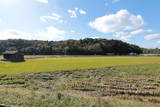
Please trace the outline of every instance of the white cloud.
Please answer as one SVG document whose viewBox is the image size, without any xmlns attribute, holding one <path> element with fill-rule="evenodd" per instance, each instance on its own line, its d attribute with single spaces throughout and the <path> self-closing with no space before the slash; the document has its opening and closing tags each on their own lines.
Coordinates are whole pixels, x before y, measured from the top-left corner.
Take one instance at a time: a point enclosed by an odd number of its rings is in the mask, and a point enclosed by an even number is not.
<svg viewBox="0 0 160 107">
<path fill-rule="evenodd" d="M 35 0 L 35 1 L 47 4 L 48 2 L 48 0 Z"/>
<path fill-rule="evenodd" d="M 147 41 L 148 40 L 160 39 L 160 34 L 151 34 L 144 37 Z"/>
<path fill-rule="evenodd" d="M 121 10 L 114 14 L 111 14 L 96 18 L 93 22 L 89 22 L 89 26 L 94 29 L 100 32 L 105 33 L 110 33 L 117 38 L 122 40 L 127 41 L 132 39 L 136 37 L 134 36 L 141 35 L 148 35 L 144 37 L 146 38 L 144 39 L 149 40 L 156 39 L 160 39 L 160 34 L 150 34 L 153 33 L 153 30 L 149 29 L 148 30 L 142 29 L 142 27 L 145 23 L 144 20 L 141 15 L 135 15 L 131 13 L 127 10 Z"/>
<path fill-rule="evenodd" d="M 157 41 L 158 44 L 160 44 L 160 41 Z"/>
<path fill-rule="evenodd" d="M 89 21 L 89 25 L 90 27 L 95 29 L 100 32 L 105 33 L 110 33 L 122 31 L 129 30 L 134 30 L 139 28 L 143 26 L 144 25 L 144 21 L 141 15 L 136 15 L 132 14 L 129 12 L 127 11 L 129 10 L 121 10 L 119 11 L 115 14 L 111 14 L 97 18 L 97 19 L 94 20 L 96 21 L 90 22 Z"/>
<path fill-rule="evenodd" d="M 75 10 L 73 10 L 69 9 L 68 12 L 69 13 L 71 18 L 77 18 L 76 8 Z"/>
<path fill-rule="evenodd" d="M 40 20 L 44 22 L 51 20 L 54 20 L 60 22 L 58 23 L 63 23 L 64 22 L 60 15 L 56 13 L 52 13 L 52 15 L 50 16 L 42 16 L 41 15 Z"/>
<path fill-rule="evenodd" d="M 28 33 L 20 31 L 14 29 L 10 29 L 8 30 L 0 31 L 0 40 L 13 39 L 31 39 L 32 37 L 32 35 Z"/>
<path fill-rule="evenodd" d="M 64 39 L 63 35 L 65 34 L 65 31 L 58 29 L 54 27 L 48 27 L 47 26 L 46 31 L 39 32 L 35 34 L 36 38 L 38 38 L 40 40 L 55 40 L 55 41 L 59 40 L 63 40 Z"/>
<path fill-rule="evenodd" d="M 73 30 L 69 31 L 72 33 L 75 33 L 75 31 Z"/>
<path fill-rule="evenodd" d="M 137 30 L 133 31 L 132 30 L 131 35 L 138 35 L 148 33 L 152 33 L 154 31 L 152 30 L 148 29 L 150 30 L 139 29 Z"/>
<path fill-rule="evenodd" d="M 151 48 L 160 48 L 160 41 L 157 41 L 153 47 Z"/>
<path fill-rule="evenodd" d="M 79 12 L 80 14 L 84 14 L 84 15 L 88 13 L 84 10 L 80 9 Z"/>
<path fill-rule="evenodd" d="M 96 36 L 91 37 L 89 38 L 96 39 L 100 39 L 100 37 Z"/>
<path fill-rule="evenodd" d="M 113 35 L 117 38 L 125 41 L 131 40 L 133 38 L 133 34 L 132 36 L 129 32 L 117 32 Z"/>
<path fill-rule="evenodd" d="M 3 30 L 5 31 L 0 31 L 0 40 L 15 39 L 20 39 L 35 40 L 52 40 L 56 41 L 59 40 L 63 40 L 64 38 L 65 31 L 58 29 L 54 27 L 48 27 L 47 26 L 46 31 L 43 31 L 32 34 L 21 31 L 15 30 L 16 29 Z"/>
<path fill-rule="evenodd" d="M 151 30 L 137 29 L 139 30 L 137 30 L 130 32 L 117 32 L 113 35 L 119 39 L 127 41 L 132 39 L 136 36 L 138 35 L 142 35 L 154 32 Z"/>
<path fill-rule="evenodd" d="M 77 18 L 78 14 L 84 15 L 88 13 L 85 11 L 85 10 L 77 8 L 72 9 L 74 10 L 68 9 L 68 12 L 71 18 Z"/>
</svg>

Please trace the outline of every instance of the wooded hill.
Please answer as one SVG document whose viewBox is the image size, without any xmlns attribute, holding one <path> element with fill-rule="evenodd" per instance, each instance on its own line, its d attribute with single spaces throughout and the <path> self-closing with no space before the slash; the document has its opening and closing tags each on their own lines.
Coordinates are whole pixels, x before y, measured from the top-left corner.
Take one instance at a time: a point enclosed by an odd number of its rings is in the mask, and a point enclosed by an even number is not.
<svg viewBox="0 0 160 107">
<path fill-rule="evenodd" d="M 130 44 L 117 40 L 98 39 L 85 38 L 87 39 L 75 40 L 56 41 L 47 41 L 29 40 L 20 40 L 22 39 L 14 40 L 0 40 L 0 54 L 7 50 L 16 50 L 20 51 L 26 55 L 65 55 L 127 55 L 130 53 L 135 53 L 139 54 L 143 52 L 142 51 L 141 48 L 135 45 Z"/>
</svg>

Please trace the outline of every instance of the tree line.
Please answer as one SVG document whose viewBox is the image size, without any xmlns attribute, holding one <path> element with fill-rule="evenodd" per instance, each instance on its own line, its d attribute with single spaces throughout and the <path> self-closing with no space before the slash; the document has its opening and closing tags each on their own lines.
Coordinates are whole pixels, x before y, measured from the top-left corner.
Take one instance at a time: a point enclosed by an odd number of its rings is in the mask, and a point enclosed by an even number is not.
<svg viewBox="0 0 160 107">
<path fill-rule="evenodd" d="M 55 41 L 48 41 L 30 40 L 15 39 L 5 40 L 0 40 L 0 54 L 3 54 L 4 51 L 9 50 L 17 50 L 25 54 L 26 55 L 127 55 L 130 53 L 135 53 L 140 54 L 144 51 L 138 46 L 134 45 L 123 42 L 119 40 L 114 40 L 100 39 L 84 38 L 86 39 L 77 40 L 73 40 Z"/>
<path fill-rule="evenodd" d="M 160 49 L 159 48 L 151 49 L 142 48 L 143 54 L 160 54 Z"/>
</svg>

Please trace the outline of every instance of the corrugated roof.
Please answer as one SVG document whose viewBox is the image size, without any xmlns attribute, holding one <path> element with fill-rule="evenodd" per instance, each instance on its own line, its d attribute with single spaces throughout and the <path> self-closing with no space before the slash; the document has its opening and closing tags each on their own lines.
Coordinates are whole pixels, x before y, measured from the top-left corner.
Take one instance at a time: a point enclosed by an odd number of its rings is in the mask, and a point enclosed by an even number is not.
<svg viewBox="0 0 160 107">
<path fill-rule="evenodd" d="M 2 54 L 17 54 L 19 52 L 17 51 L 6 51 Z"/>
</svg>

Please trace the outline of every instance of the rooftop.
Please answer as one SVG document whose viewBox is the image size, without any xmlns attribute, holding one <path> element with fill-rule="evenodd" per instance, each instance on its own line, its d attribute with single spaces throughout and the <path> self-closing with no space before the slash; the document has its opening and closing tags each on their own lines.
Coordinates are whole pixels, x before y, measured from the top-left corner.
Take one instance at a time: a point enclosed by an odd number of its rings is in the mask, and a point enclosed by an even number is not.
<svg viewBox="0 0 160 107">
<path fill-rule="evenodd" d="M 14 54 L 18 53 L 18 51 L 6 51 L 2 54 Z"/>
</svg>

